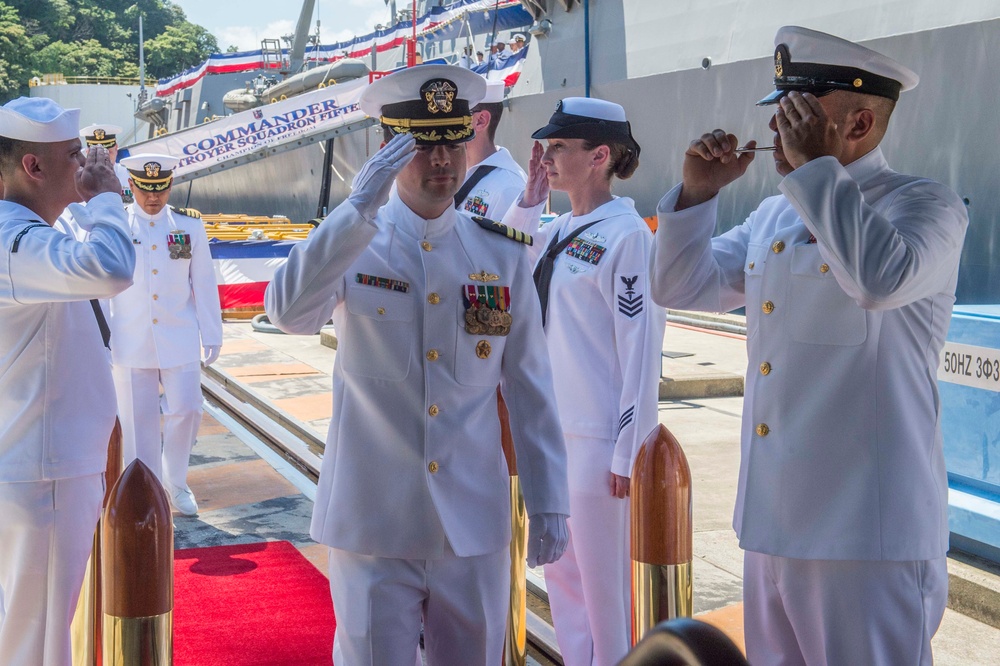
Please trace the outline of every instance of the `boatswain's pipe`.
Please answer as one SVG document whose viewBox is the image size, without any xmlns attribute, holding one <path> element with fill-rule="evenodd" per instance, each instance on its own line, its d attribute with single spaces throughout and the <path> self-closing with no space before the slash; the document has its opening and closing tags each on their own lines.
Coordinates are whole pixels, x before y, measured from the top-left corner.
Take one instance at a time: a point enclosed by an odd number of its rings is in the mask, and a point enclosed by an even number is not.
<svg viewBox="0 0 1000 666">
<path fill-rule="evenodd" d="M 631 480 L 631 555 L 633 562 L 632 593 L 633 608 L 632 645 L 636 644 L 650 629 L 663 620 L 692 616 L 692 515 L 690 470 L 685 456 L 675 437 L 662 425 L 658 425 L 645 440 L 634 463 Z"/>
<path fill-rule="evenodd" d="M 95 529 L 91 555 L 88 561 L 81 593 L 71 625 L 72 653 L 72 666 L 102 666 L 102 598 L 101 571 L 102 563 L 101 532 L 102 516 Z M 122 432 L 120 423 L 117 417 L 109 440 L 108 453 L 105 475 L 105 494 L 101 506 L 106 506 L 113 485 L 121 475 L 122 457 Z"/>
<path fill-rule="evenodd" d="M 137 458 L 129 465 L 111 491 L 102 526 L 104 623 L 103 648 L 104 666 L 169 666 L 172 662 L 173 559 L 173 525 L 167 497 L 156 476 Z"/>
<path fill-rule="evenodd" d="M 510 478 L 511 530 L 512 534 L 510 546 L 510 599 L 504 650 L 504 666 L 526 666 L 526 561 L 527 539 L 527 516 L 517 470 L 516 457 L 509 421 L 509 412 L 498 387 L 497 393 L 498 413 L 501 429 L 501 443 L 508 467 Z"/>
</svg>

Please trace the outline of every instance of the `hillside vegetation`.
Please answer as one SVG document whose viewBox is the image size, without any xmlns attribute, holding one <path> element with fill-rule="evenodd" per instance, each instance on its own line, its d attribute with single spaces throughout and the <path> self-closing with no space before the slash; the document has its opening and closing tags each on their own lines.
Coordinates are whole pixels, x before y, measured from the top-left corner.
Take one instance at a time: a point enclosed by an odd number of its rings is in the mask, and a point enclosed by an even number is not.
<svg viewBox="0 0 1000 666">
<path fill-rule="evenodd" d="M 4 0 L 0 0 L 0 104 L 27 92 L 28 82 L 32 77 L 60 73 L 66 76 L 139 77 L 138 16 L 142 12 L 147 83 L 155 83 L 155 79 L 173 75 L 201 62 L 219 49 L 215 37 L 204 28 L 188 21 L 182 9 L 168 0 Z"/>
</svg>

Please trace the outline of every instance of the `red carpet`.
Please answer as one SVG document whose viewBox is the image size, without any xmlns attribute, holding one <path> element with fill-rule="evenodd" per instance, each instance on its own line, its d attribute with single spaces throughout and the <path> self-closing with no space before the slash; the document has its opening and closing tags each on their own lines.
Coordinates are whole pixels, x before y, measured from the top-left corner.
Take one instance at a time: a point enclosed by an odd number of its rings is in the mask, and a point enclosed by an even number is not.
<svg viewBox="0 0 1000 666">
<path fill-rule="evenodd" d="M 335 622 L 327 579 L 289 543 L 284 541 L 231 546 L 175 550 L 174 665 L 179 666 L 296 666 L 330 665 L 332 660 L 332 644 Z"/>
</svg>

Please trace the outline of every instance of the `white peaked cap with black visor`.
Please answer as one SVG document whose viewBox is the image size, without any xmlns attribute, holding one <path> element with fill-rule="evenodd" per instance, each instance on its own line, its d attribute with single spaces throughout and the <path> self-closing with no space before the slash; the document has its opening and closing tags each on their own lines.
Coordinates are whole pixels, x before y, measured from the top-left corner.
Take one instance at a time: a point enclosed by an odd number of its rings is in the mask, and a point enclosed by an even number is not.
<svg viewBox="0 0 1000 666">
<path fill-rule="evenodd" d="M 757 105 L 775 104 L 791 91 L 807 92 L 820 96 L 839 90 L 884 97 L 896 101 L 900 93 L 914 88 L 919 82 L 918 75 L 900 63 L 880 53 L 838 37 L 799 26 L 784 26 L 775 35 L 774 78 L 775 91 L 759 101 Z"/>
<path fill-rule="evenodd" d="M 361 108 L 367 115 L 379 118 L 383 126 L 396 134 L 410 133 L 421 145 L 453 144 L 466 142 L 474 137 L 471 108 L 480 103 L 486 95 L 487 84 L 483 77 L 463 67 L 447 65 L 420 65 L 396 72 L 374 81 L 362 94 L 359 101 Z"/>
<path fill-rule="evenodd" d="M 172 156 L 161 154 L 139 154 L 124 158 L 119 162 L 127 169 L 136 188 L 148 192 L 159 192 L 167 189 L 172 185 L 173 171 L 181 160 Z"/>
<path fill-rule="evenodd" d="M 51 99 L 39 97 L 34 98 L 20 97 L 0 107 L 0 136 L 15 140 L 40 143 L 53 143 L 79 139 L 79 127 L 80 109 L 64 109 Z"/>
</svg>

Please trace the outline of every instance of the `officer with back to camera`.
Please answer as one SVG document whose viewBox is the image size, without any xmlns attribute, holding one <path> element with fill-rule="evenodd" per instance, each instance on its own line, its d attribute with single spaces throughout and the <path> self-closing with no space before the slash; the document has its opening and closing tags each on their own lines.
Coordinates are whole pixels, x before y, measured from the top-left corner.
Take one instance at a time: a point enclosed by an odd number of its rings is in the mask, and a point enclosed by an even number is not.
<svg viewBox="0 0 1000 666">
<path fill-rule="evenodd" d="M 330 585 L 337 618 L 333 653 L 337 665 L 414 663 L 423 618 L 427 664 L 495 664 L 502 654 L 509 594 L 510 500 L 507 466 L 501 449 L 496 392 L 499 383 L 507 400 L 525 501 L 530 517 L 528 564 L 533 566 L 558 559 L 567 543 L 566 455 L 552 396 L 552 379 L 541 326 L 540 310 L 524 245 L 525 236 L 455 210 L 454 197 L 466 173 L 466 142 L 473 134 L 470 110 L 485 94 L 484 79 L 461 67 L 429 65 L 401 71 L 376 81 L 360 98 L 363 111 L 380 119 L 389 141 L 363 167 L 352 194 L 304 241 L 296 245 L 268 287 L 265 302 L 270 321 L 289 333 L 315 334 L 332 315 L 340 343 L 333 373 L 334 408 L 313 516 L 311 537 L 330 547 Z"/>
<path fill-rule="evenodd" d="M 749 361 L 742 425 L 742 455 L 734 522 L 744 557 L 745 636 L 751 664 L 931 664 L 930 642 L 942 618 L 947 597 L 947 481 L 939 420 L 936 373 L 955 298 L 959 261 L 968 220 L 962 201 L 949 188 L 927 179 L 895 173 L 879 148 L 899 94 L 916 86 L 918 75 L 886 56 L 837 37 L 799 27 L 783 27 L 775 35 L 775 90 L 758 104 L 777 104 L 771 123 L 781 194 L 764 200 L 744 223 L 713 239 L 720 189 L 744 174 L 754 155 L 737 153 L 738 137 L 718 129 L 692 142 L 684 156 L 683 181 L 661 200 L 652 275 L 652 297 L 667 307 L 723 312 L 746 305 Z"/>
</svg>

